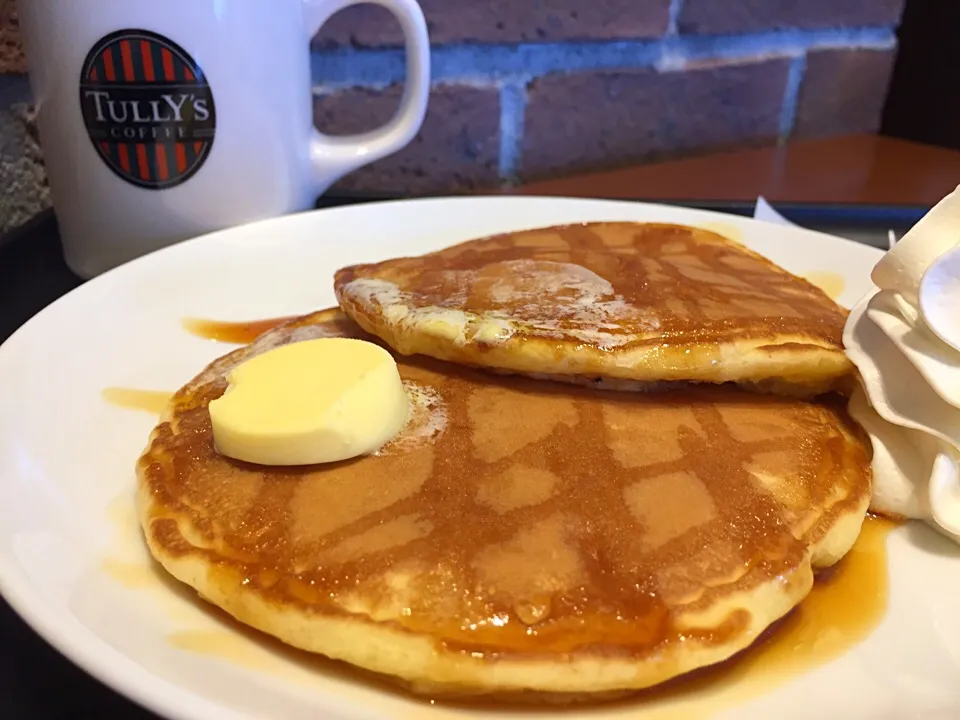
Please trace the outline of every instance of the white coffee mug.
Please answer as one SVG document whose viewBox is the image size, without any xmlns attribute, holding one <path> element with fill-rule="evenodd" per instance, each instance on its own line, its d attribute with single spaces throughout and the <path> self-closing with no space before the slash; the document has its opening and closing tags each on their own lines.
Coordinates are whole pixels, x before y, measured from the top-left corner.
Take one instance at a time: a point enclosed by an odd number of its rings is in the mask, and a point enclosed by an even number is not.
<svg viewBox="0 0 960 720">
<path fill-rule="evenodd" d="M 345 137 L 325 136 L 314 129 L 309 43 L 322 24 L 337 11 L 362 0 L 19 0 L 18 9 L 33 91 L 38 106 L 40 139 L 67 263 L 76 274 L 88 278 L 154 249 L 209 231 L 312 207 L 317 197 L 345 173 L 402 149 L 416 134 L 422 123 L 429 95 L 429 41 L 423 15 L 415 0 L 363 0 L 388 8 L 400 22 L 406 41 L 407 81 L 400 107 L 391 122 L 370 133 Z"/>
</svg>

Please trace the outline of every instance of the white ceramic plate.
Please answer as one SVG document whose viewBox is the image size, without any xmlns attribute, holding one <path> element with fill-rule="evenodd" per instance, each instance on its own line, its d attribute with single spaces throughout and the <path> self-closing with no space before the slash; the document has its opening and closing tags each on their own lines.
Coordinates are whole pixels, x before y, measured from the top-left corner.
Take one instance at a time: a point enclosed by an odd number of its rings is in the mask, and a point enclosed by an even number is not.
<svg viewBox="0 0 960 720">
<path fill-rule="evenodd" d="M 297 215 L 217 233 L 150 255 L 89 282 L 41 312 L 0 348 L 0 588 L 15 610 L 62 653 L 114 688 L 167 717 L 305 719 L 507 717 L 515 711 L 429 706 L 360 679 L 331 663 L 310 664 L 238 630 L 151 568 L 133 515 L 134 463 L 155 420 L 149 414 L 108 405 L 100 393 L 109 386 L 174 390 L 229 347 L 190 335 L 180 325 L 185 316 L 239 321 L 305 312 L 334 304 L 331 276 L 342 265 L 428 251 L 471 237 L 519 228 L 587 220 L 665 221 L 720 228 L 792 271 L 842 291 L 838 300 L 849 306 L 869 289 L 868 273 L 880 254 L 877 250 L 816 233 L 724 215 L 648 205 L 564 199 L 494 198 L 433 200 L 369 205 Z M 741 718 L 958 718 L 960 709 L 960 551 L 918 524 L 895 529 L 888 540 L 891 587 L 887 615 L 863 643 L 834 661 L 788 678 L 767 692 L 741 694 L 728 687 L 723 698 L 689 699 L 689 704 L 627 704 L 566 714 L 601 718 L 716 717 Z"/>
</svg>

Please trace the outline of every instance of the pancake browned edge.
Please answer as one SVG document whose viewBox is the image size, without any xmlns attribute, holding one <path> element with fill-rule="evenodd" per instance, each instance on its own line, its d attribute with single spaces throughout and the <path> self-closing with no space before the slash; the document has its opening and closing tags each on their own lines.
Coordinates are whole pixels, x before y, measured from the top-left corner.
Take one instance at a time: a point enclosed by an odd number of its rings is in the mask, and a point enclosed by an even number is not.
<svg viewBox="0 0 960 720">
<path fill-rule="evenodd" d="M 338 311 L 324 311 L 292 322 L 217 360 L 175 395 L 138 463 L 138 513 L 150 551 L 166 570 L 234 617 L 291 645 L 395 678 L 417 693 L 473 695 L 555 702 L 595 699 L 649 686 L 731 657 L 807 596 L 815 568 L 831 566 L 849 550 L 859 533 L 870 495 L 869 450 L 839 402 L 813 402 L 703 386 L 650 395 L 598 391 L 517 377 L 503 378 L 427 359 L 400 359 L 399 368 L 415 408 L 406 430 L 377 454 L 327 466 L 275 469 L 230 461 L 214 450 L 207 405 L 223 393 L 228 369 L 256 354 L 289 342 L 329 336 L 367 337 Z"/>
<path fill-rule="evenodd" d="M 730 239 L 704 229 L 657 223 L 600 222 L 526 230 L 473 240 L 429 254 L 343 268 L 334 277 L 339 306 L 361 326 L 402 354 L 421 354 L 462 364 L 619 390 L 649 390 L 674 381 L 735 382 L 748 389 L 810 397 L 828 391 L 846 389 L 852 367 L 843 350 L 841 333 L 847 313 L 816 287 Z"/>
</svg>

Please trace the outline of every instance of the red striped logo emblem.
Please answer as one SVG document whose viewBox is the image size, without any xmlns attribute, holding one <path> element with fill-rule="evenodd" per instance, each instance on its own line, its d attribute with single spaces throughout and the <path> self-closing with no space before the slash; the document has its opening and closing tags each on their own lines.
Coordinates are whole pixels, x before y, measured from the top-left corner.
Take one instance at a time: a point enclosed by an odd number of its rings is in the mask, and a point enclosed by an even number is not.
<svg viewBox="0 0 960 720">
<path fill-rule="evenodd" d="M 109 34 L 94 45 L 84 62 L 80 83 L 80 101 L 85 126 L 98 154 L 118 176 L 140 188 L 165 189 L 184 183 L 199 170 L 212 150 L 216 127 L 216 116 L 212 91 L 201 69 L 185 50 L 167 38 L 146 30 L 126 29 Z"/>
</svg>

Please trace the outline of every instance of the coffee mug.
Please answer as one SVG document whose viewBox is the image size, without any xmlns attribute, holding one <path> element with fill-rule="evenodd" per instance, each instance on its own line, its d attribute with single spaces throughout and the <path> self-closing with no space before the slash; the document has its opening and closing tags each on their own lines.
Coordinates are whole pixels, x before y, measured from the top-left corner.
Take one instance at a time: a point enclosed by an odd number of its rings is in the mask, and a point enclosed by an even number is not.
<svg viewBox="0 0 960 720">
<path fill-rule="evenodd" d="M 37 103 L 40 140 L 67 264 L 86 279 L 155 249 L 206 232 L 308 208 L 338 177 L 401 149 L 415 136 L 423 121 L 429 94 L 429 42 L 423 14 L 414 0 L 19 0 L 19 14 L 33 93 Z M 309 42 L 331 14 L 362 1 L 384 6 L 397 17 L 406 41 L 407 81 L 398 111 L 390 122 L 369 134 L 329 137 L 314 129 Z"/>
</svg>

